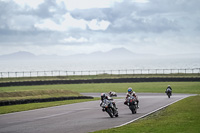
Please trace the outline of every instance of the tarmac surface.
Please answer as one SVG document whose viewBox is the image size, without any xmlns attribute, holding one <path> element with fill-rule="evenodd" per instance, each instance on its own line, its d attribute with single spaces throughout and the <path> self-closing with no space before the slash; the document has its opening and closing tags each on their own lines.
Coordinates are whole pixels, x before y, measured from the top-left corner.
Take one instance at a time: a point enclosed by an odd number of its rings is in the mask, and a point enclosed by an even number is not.
<svg viewBox="0 0 200 133">
<path fill-rule="evenodd" d="M 139 100 L 139 104 L 140 108 L 137 110 L 137 114 L 132 114 L 128 107 L 123 104 L 125 95 L 127 93 L 118 93 L 118 97 L 124 97 L 121 99 L 114 99 L 118 108 L 119 117 L 114 118 L 110 118 L 106 112 L 102 112 L 100 105 L 100 101 L 93 101 L 66 105 L 51 107 L 33 110 L 19 112 L 0 115 L 0 133 L 53 133 L 57 132 L 62 133 L 85 133 L 105 129 L 122 126 L 134 121 L 151 113 L 171 104 L 189 96 L 192 96 L 192 94 L 173 94 L 171 98 L 168 98 L 166 94 L 156 93 L 138 93 Z M 100 93 L 83 93 L 83 95 L 87 96 L 100 97 Z"/>
</svg>

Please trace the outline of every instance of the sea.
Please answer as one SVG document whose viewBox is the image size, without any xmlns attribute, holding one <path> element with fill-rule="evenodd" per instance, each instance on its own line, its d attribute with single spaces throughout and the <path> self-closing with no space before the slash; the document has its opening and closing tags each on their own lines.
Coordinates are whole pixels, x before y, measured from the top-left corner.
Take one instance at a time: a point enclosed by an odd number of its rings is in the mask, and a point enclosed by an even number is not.
<svg viewBox="0 0 200 133">
<path fill-rule="evenodd" d="M 81 74 L 87 71 L 87 73 L 91 74 L 98 73 L 101 71 L 101 73 L 117 73 L 121 72 L 127 73 L 127 71 L 131 71 L 131 73 L 134 73 L 137 69 L 139 74 L 142 70 L 151 70 L 162 69 L 160 70 L 167 69 L 175 69 L 173 70 L 180 69 L 195 69 L 195 73 L 199 73 L 200 64 L 200 60 L 198 59 L 188 59 L 186 60 L 182 59 L 178 59 L 174 60 L 170 59 L 161 60 L 157 59 L 147 60 L 149 59 L 144 59 L 142 60 L 69 60 L 22 60 L 18 61 L 8 60 L 4 60 L 0 61 L 0 77 L 6 77 L 10 76 L 13 77 L 24 76 L 27 72 L 29 76 L 34 75 L 38 75 L 39 72 L 44 74 L 41 75 L 50 75 L 54 76 L 56 71 L 60 73 L 61 72 L 63 73 L 60 75 L 68 75 L 70 72 L 74 74 L 77 74 L 81 72 Z M 22 74 L 17 74 L 20 73 Z"/>
</svg>

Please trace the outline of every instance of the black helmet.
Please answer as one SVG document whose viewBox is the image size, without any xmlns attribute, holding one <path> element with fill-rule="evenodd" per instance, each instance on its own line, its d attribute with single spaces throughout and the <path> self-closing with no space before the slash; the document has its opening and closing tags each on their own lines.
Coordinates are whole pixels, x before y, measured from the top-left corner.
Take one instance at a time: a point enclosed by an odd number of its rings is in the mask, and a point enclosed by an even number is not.
<svg viewBox="0 0 200 133">
<path fill-rule="evenodd" d="M 101 100 L 105 99 L 106 96 L 105 93 L 101 93 Z"/>
</svg>

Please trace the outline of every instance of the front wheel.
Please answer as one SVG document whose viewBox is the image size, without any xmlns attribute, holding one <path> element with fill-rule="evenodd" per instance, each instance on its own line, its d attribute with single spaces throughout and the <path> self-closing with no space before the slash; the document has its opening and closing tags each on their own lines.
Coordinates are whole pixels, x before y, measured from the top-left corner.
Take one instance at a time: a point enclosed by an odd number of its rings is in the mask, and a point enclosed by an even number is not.
<svg viewBox="0 0 200 133">
<path fill-rule="evenodd" d="M 119 116 L 118 113 L 114 116 L 117 117 Z"/>
<path fill-rule="evenodd" d="M 132 110 L 132 114 L 136 114 L 137 112 L 136 108 Z"/>
<path fill-rule="evenodd" d="M 169 99 L 171 95 L 171 93 L 168 92 L 167 94 Z"/>
<path fill-rule="evenodd" d="M 113 117 L 113 116 L 112 112 L 110 108 L 107 108 L 106 111 L 109 115 L 112 119 Z"/>
<path fill-rule="evenodd" d="M 132 113 L 132 114 L 136 114 L 137 112 L 136 106 L 134 105 L 130 105 L 130 107 L 129 107 Z"/>
</svg>

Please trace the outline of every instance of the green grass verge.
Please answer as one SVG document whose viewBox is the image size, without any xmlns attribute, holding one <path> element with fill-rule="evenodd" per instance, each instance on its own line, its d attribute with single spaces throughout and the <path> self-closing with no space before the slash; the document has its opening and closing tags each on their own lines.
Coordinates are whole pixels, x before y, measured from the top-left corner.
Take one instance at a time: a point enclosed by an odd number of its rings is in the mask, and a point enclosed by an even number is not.
<svg viewBox="0 0 200 133">
<path fill-rule="evenodd" d="M 15 112 L 24 111 L 36 109 L 49 107 L 56 106 L 64 105 L 69 104 L 83 102 L 96 100 L 100 100 L 100 98 L 95 98 L 93 99 L 87 99 L 71 100 L 57 101 L 51 102 L 35 103 L 24 104 L 18 105 L 2 106 L 0 106 L 0 114 L 3 114 Z"/>
<path fill-rule="evenodd" d="M 173 104 L 161 111 L 159 111 L 147 117 L 122 127 L 110 129 L 108 130 L 103 130 L 95 132 L 94 133 L 145 133 L 199 133 L 200 131 L 200 112 L 199 114 L 200 106 L 200 95 L 196 96 L 193 96 L 182 100 L 174 104 Z"/>
<path fill-rule="evenodd" d="M 38 99 L 54 97 L 65 97 L 76 96 L 80 96 L 82 95 L 77 92 L 75 92 L 68 90 L 53 90 L 47 89 L 49 90 L 30 90 L 22 91 L 6 92 L 0 92 L 0 101 L 10 100 L 14 100 L 29 99 Z"/>
<path fill-rule="evenodd" d="M 160 93 L 164 93 L 165 89 L 166 89 L 167 85 L 171 85 L 171 86 L 173 89 L 173 93 L 187 93 L 200 94 L 200 82 L 142 82 L 140 83 L 105 83 L 85 84 L 74 84 L 54 85 L 50 85 L 30 86 L 22 86 L 4 87 L 0 87 L 0 93 L 3 92 L 25 91 L 44 90 L 70 90 L 76 92 L 84 93 L 85 92 L 107 92 L 111 91 L 120 92 L 126 93 L 128 87 L 132 87 L 134 91 L 139 92 L 145 92 Z"/>
</svg>

